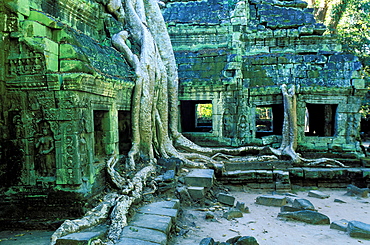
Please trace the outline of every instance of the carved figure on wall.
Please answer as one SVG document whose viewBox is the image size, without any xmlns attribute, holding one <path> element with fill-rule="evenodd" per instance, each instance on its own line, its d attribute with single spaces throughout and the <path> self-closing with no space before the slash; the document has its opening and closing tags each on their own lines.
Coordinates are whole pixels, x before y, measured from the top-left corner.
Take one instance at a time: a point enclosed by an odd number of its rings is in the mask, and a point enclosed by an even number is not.
<svg viewBox="0 0 370 245">
<path fill-rule="evenodd" d="M 50 129 L 47 125 L 43 125 L 42 128 L 42 136 L 37 140 L 36 145 L 35 144 L 37 150 L 38 148 L 38 153 L 36 156 L 36 160 L 39 164 L 39 171 L 40 175 L 45 176 L 54 176 L 54 171 L 53 171 L 55 164 L 55 157 L 53 152 L 55 147 L 54 146 L 54 138 L 52 137 L 52 133 Z"/>
<path fill-rule="evenodd" d="M 241 115 L 239 119 L 238 128 L 238 137 L 241 143 L 243 144 L 245 143 L 245 139 L 247 136 L 247 119 L 246 115 Z"/>
<path fill-rule="evenodd" d="M 235 137 L 234 117 L 234 115 L 231 115 L 231 110 L 230 112 L 229 108 L 226 108 L 224 113 L 223 116 L 223 133 L 224 137 L 231 138 Z"/>
</svg>

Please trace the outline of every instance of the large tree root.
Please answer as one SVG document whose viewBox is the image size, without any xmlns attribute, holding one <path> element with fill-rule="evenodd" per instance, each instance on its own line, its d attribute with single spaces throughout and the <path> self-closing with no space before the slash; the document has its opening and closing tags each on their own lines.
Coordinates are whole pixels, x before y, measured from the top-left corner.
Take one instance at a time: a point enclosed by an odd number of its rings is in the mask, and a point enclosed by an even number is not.
<svg viewBox="0 0 370 245">
<path fill-rule="evenodd" d="M 62 225 L 55 231 L 51 237 L 51 245 L 56 244 L 57 239 L 68 234 L 80 231 L 87 228 L 95 226 L 102 223 L 106 221 L 110 213 L 111 208 L 116 205 L 119 194 L 115 193 L 108 193 L 104 198 L 102 202 L 94 208 L 86 213 L 85 216 L 80 219 L 72 220 L 68 220 L 64 221 Z"/>
</svg>

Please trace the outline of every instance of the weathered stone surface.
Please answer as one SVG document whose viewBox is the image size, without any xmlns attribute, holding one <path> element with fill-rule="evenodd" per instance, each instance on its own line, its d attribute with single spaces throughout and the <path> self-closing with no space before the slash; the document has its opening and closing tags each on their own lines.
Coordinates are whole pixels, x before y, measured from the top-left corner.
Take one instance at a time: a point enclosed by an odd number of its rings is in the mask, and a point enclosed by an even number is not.
<svg viewBox="0 0 370 245">
<path fill-rule="evenodd" d="M 283 212 L 278 214 L 278 218 L 279 217 L 300 221 L 311 224 L 319 225 L 330 224 L 330 218 L 325 215 L 318 212 L 313 211 L 309 210 L 299 210 L 301 211 L 289 212 Z"/>
<path fill-rule="evenodd" d="M 159 215 L 167 216 L 172 218 L 173 222 L 175 222 L 177 218 L 178 210 L 176 209 L 166 208 L 162 207 L 150 206 L 145 206 L 138 209 L 138 213 L 148 214 Z"/>
<path fill-rule="evenodd" d="M 347 231 L 351 237 L 364 238 L 368 239 L 369 237 L 370 239 L 370 224 L 365 223 L 358 221 L 350 221 L 349 223 L 348 221 Z"/>
<path fill-rule="evenodd" d="M 130 245 L 128 244 L 137 245 L 158 245 L 159 243 L 152 242 L 139 239 L 133 238 L 121 238 L 119 242 L 115 244 L 120 245 Z"/>
<path fill-rule="evenodd" d="M 293 207 L 286 205 L 285 205 L 280 208 L 280 212 L 292 212 L 302 210 L 299 208 Z"/>
<path fill-rule="evenodd" d="M 214 245 L 215 243 L 214 239 L 209 237 L 208 238 L 204 238 L 200 241 L 199 245 Z"/>
<path fill-rule="evenodd" d="M 352 196 L 357 195 L 358 195 L 362 197 L 368 197 L 369 189 L 370 188 L 360 188 L 356 186 L 352 185 L 348 185 L 347 187 L 347 191 L 346 195 Z"/>
<path fill-rule="evenodd" d="M 168 182 L 173 181 L 175 178 L 175 170 L 167 170 L 163 175 L 163 181 Z"/>
<path fill-rule="evenodd" d="M 230 209 L 226 211 L 223 215 L 223 217 L 229 220 L 236 218 L 240 218 L 243 217 L 243 214 L 239 209 L 231 208 Z"/>
<path fill-rule="evenodd" d="M 338 221 L 334 221 L 330 224 L 330 228 L 333 229 L 339 230 L 342 231 L 347 231 L 348 223 L 350 222 L 346 221 L 348 220 L 342 219 Z"/>
<path fill-rule="evenodd" d="M 310 197 L 314 197 L 322 199 L 328 198 L 331 196 L 328 194 L 326 194 L 320 191 L 316 190 L 311 190 L 310 192 L 309 190 L 308 196 Z"/>
<path fill-rule="evenodd" d="M 346 203 L 346 202 L 340 199 L 336 199 L 338 198 L 334 199 L 334 202 L 342 203 Z"/>
<path fill-rule="evenodd" d="M 73 233 L 62 237 L 57 240 L 56 244 L 59 245 L 86 245 L 90 244 L 91 241 L 95 239 L 102 238 L 103 236 L 103 234 L 99 232 L 80 232 L 76 233 Z"/>
<path fill-rule="evenodd" d="M 208 219 L 206 220 L 210 219 L 214 219 L 215 216 L 213 212 L 209 211 L 207 213 L 206 211 L 205 219 Z"/>
<path fill-rule="evenodd" d="M 309 200 L 305 199 L 295 199 L 293 202 L 292 206 L 295 208 L 299 209 L 308 210 L 313 210 L 314 212 L 315 208 L 314 206 Z"/>
<path fill-rule="evenodd" d="M 135 215 L 130 223 L 130 225 L 140 227 L 157 230 L 162 232 L 168 235 L 172 225 L 172 222 L 171 217 L 167 216 L 158 215 L 144 214 L 137 213 Z"/>
<path fill-rule="evenodd" d="M 132 226 L 125 226 L 121 234 L 121 239 L 127 238 L 131 238 L 138 239 L 146 241 L 160 244 L 165 245 L 167 244 L 167 237 L 165 233 L 155 230 L 140 227 Z"/>
<path fill-rule="evenodd" d="M 201 187 L 211 187 L 213 184 L 214 174 L 214 170 L 210 169 L 192 169 L 185 177 L 185 181 L 186 185 L 190 186 Z"/>
<path fill-rule="evenodd" d="M 198 200 L 204 198 L 205 194 L 205 190 L 204 187 L 187 187 L 188 192 L 192 199 L 194 200 Z"/>
<path fill-rule="evenodd" d="M 230 206 L 234 206 L 235 202 L 235 197 L 229 194 L 223 193 L 219 193 L 218 196 L 217 201 L 223 204 Z"/>
<path fill-rule="evenodd" d="M 240 202 L 238 200 L 235 206 L 235 208 L 240 210 L 241 212 L 245 213 L 249 213 L 249 207 L 246 206 L 244 202 Z"/>
<path fill-rule="evenodd" d="M 261 196 L 258 196 L 256 199 L 256 203 L 259 204 L 269 206 L 275 206 L 280 207 L 286 205 L 286 198 L 281 196 L 274 196 L 265 195 Z"/>
<path fill-rule="evenodd" d="M 249 236 L 243 236 L 239 238 L 234 245 L 257 245 L 259 244 L 256 239 L 255 237 Z"/>
</svg>

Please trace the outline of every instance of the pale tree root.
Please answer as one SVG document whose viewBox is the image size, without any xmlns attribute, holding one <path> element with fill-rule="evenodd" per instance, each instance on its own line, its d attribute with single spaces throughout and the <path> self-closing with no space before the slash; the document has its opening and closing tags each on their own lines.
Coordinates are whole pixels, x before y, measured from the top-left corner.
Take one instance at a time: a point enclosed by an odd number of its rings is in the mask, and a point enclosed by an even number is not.
<svg viewBox="0 0 370 245">
<path fill-rule="evenodd" d="M 57 239 L 63 236 L 76 232 L 80 231 L 87 228 L 95 226 L 102 223 L 106 221 L 109 215 L 111 208 L 115 206 L 120 195 L 116 193 L 108 193 L 104 198 L 102 202 L 94 208 L 86 213 L 81 219 L 69 220 L 64 221 L 62 225 L 55 231 L 51 237 L 51 245 L 56 244 Z"/>
<path fill-rule="evenodd" d="M 127 180 L 120 175 L 114 168 L 119 159 L 114 154 L 107 162 L 107 166 L 108 172 L 113 182 L 119 187 L 120 191 L 108 194 L 104 197 L 102 202 L 94 208 L 86 213 L 81 219 L 69 220 L 64 221 L 62 225 L 55 231 L 51 237 L 51 245 L 56 244 L 57 239 L 63 236 L 89 228 L 100 224 L 104 222 L 109 218 L 111 219 L 111 224 L 108 233 L 108 239 L 114 242 L 114 241 L 118 240 L 124 226 L 128 225 L 126 216 L 132 204 L 134 203 L 142 197 L 142 191 L 149 176 L 155 173 L 155 167 L 153 162 L 136 173 L 132 180 Z M 125 180 L 122 184 L 118 180 Z"/>
</svg>

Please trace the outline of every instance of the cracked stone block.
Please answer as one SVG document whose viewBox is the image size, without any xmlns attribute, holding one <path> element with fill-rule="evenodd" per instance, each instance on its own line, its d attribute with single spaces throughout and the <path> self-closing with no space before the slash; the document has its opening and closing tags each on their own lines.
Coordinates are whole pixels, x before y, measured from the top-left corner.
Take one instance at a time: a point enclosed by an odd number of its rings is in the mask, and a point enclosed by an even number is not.
<svg viewBox="0 0 370 245">
<path fill-rule="evenodd" d="M 287 202 L 285 197 L 277 196 L 261 195 L 263 196 L 258 196 L 256 199 L 256 203 L 261 205 L 270 206 L 275 206 L 280 207 L 286 205 Z"/>
<path fill-rule="evenodd" d="M 226 205 L 233 206 L 234 206 L 235 201 L 235 197 L 231 195 L 223 193 L 220 193 L 218 196 L 218 202 L 219 202 Z"/>
<path fill-rule="evenodd" d="M 188 192 L 192 199 L 194 200 L 198 200 L 204 198 L 205 194 L 205 190 L 204 187 L 188 187 Z"/>
<path fill-rule="evenodd" d="M 185 177 L 185 184 L 189 186 L 202 187 L 211 187 L 213 184 L 214 174 L 214 170 L 210 169 L 192 169 Z"/>
</svg>

